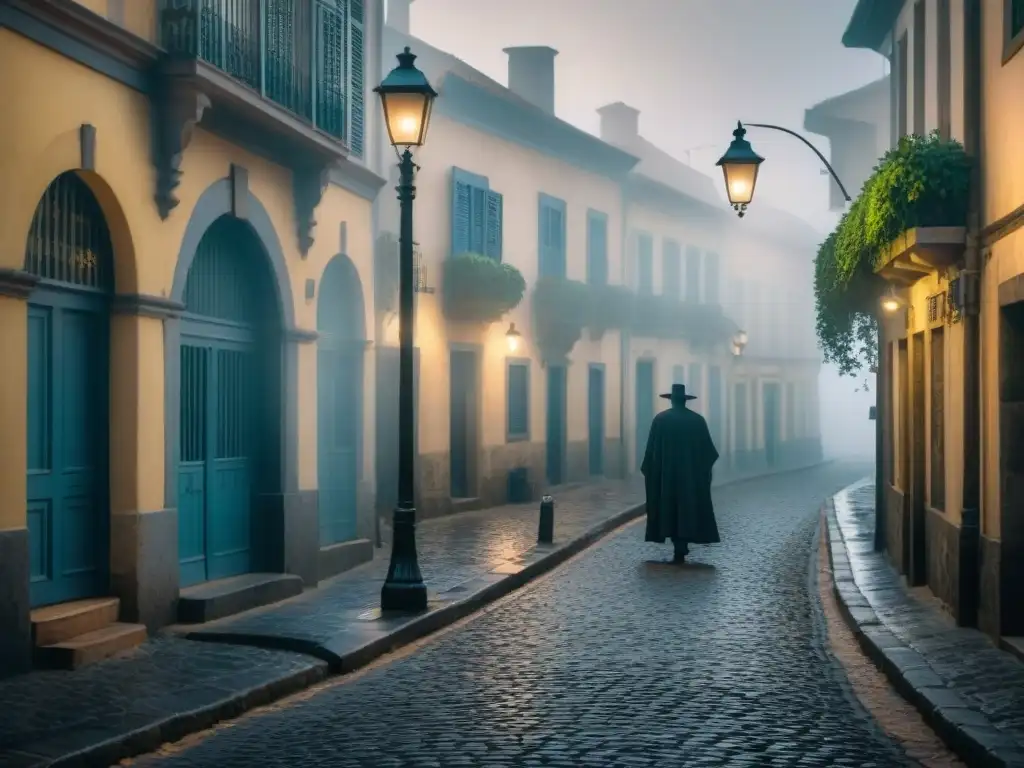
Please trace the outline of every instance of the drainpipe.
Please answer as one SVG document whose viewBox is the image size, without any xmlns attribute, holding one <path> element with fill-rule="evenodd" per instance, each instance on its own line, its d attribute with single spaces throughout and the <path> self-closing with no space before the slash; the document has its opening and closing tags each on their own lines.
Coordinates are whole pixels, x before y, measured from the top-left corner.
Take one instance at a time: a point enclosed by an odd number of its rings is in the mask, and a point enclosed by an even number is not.
<svg viewBox="0 0 1024 768">
<path fill-rule="evenodd" d="M 981 96 L 982 34 L 982 0 L 964 0 L 964 89 L 965 111 L 964 145 L 967 152 L 975 160 L 972 173 L 964 270 L 960 274 L 964 290 L 963 324 L 964 328 L 964 464 L 962 510 L 959 544 L 957 623 L 961 626 L 976 627 L 978 619 L 980 584 L 980 440 L 980 369 L 981 365 L 980 328 L 980 226 L 982 215 L 981 169 L 980 164 L 982 108 Z"/>
</svg>

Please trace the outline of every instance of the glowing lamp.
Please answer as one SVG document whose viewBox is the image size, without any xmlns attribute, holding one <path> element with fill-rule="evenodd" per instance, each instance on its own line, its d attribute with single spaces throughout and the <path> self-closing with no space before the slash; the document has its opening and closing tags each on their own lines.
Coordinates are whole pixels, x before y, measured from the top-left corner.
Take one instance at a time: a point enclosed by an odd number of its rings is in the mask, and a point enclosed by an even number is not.
<svg viewBox="0 0 1024 768">
<path fill-rule="evenodd" d="M 760 165 L 765 159 L 753 152 L 751 145 L 745 138 L 746 131 L 743 127 L 742 123 L 738 123 L 736 129 L 733 133 L 734 138 L 726 152 L 716 163 L 723 171 L 728 200 L 740 217 L 744 216 L 747 207 L 753 198 Z"/>
<path fill-rule="evenodd" d="M 424 74 L 414 64 L 416 57 L 407 46 L 397 57 L 400 65 L 393 69 L 374 90 L 380 97 L 390 141 L 394 147 L 421 146 L 425 143 L 433 102 L 437 95 Z"/>
<path fill-rule="evenodd" d="M 514 323 L 511 323 L 508 330 L 505 335 L 509 353 L 516 353 L 520 347 L 521 341 L 521 334 L 515 327 Z"/>
</svg>

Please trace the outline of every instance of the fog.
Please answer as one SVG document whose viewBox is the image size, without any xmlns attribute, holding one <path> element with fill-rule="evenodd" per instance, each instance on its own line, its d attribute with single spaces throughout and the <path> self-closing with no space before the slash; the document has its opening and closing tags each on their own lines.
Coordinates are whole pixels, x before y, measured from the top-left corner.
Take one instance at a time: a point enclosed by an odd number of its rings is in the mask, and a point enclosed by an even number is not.
<svg viewBox="0 0 1024 768">
<path fill-rule="evenodd" d="M 556 111 L 558 116 L 589 132 L 598 133 L 597 107 L 621 100 L 641 110 L 643 135 L 661 148 L 719 182 L 714 162 L 727 146 L 737 119 L 775 124 L 802 131 L 805 110 L 819 102 L 867 84 L 885 74 L 883 58 L 870 52 L 844 49 L 840 41 L 855 3 L 851 0 L 600 0 L 415 0 L 411 10 L 411 34 L 452 53 L 499 82 L 506 82 L 507 60 L 502 48 L 520 45 L 548 45 L 561 52 L 556 61 Z M 812 152 L 792 137 L 752 129 L 749 139 L 766 159 L 758 183 L 757 200 L 802 218 L 824 235 L 836 225 L 838 214 L 829 211 L 829 180 Z M 876 393 L 865 389 L 865 372 L 855 378 L 843 377 L 826 365 L 820 378 L 822 438 L 828 456 L 874 454 L 874 424 L 867 417 Z M 802 132 L 828 157 L 830 144 L 825 137 Z"/>
</svg>

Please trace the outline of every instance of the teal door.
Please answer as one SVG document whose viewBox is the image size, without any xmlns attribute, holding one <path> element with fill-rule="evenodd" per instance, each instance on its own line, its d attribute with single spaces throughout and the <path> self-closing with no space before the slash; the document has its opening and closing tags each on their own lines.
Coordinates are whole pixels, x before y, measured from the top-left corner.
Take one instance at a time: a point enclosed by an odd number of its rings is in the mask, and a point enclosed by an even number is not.
<svg viewBox="0 0 1024 768">
<path fill-rule="evenodd" d="M 54 180 L 38 206 L 28 240 L 25 270 L 41 278 L 29 301 L 27 339 L 27 518 L 30 546 L 30 600 L 35 607 L 106 594 L 109 586 L 108 468 L 109 446 L 109 299 L 113 286 L 113 257 L 109 233 L 99 205 L 84 182 L 71 171 Z"/>
<path fill-rule="evenodd" d="M 198 247 L 185 287 L 186 310 L 181 323 L 180 372 L 180 438 L 178 484 L 180 582 L 182 586 L 242 574 L 259 567 L 257 525 L 252 514 L 261 479 L 271 477 L 279 420 L 269 345 L 259 344 L 267 330 L 259 320 L 273 314 L 266 294 L 265 254 L 246 223 L 224 216 L 210 227 Z"/>
<path fill-rule="evenodd" d="M 763 409 L 764 429 L 765 459 L 769 467 L 775 467 L 778 460 L 780 421 L 780 386 L 775 383 L 766 383 L 763 387 Z"/>
<path fill-rule="evenodd" d="M 546 467 L 547 480 L 550 485 L 558 485 L 565 482 L 566 425 L 566 397 L 567 391 L 566 370 L 564 366 L 548 365 L 547 372 Z"/>
<path fill-rule="evenodd" d="M 749 440 L 748 435 L 749 404 L 747 386 L 745 382 L 737 382 L 734 387 L 733 405 L 734 431 L 733 459 L 734 465 L 737 469 L 743 470 L 747 469 L 748 463 Z"/>
<path fill-rule="evenodd" d="M 655 414 L 654 409 L 654 361 L 640 361 L 636 362 L 636 373 L 635 377 L 636 395 L 635 409 L 636 419 L 636 471 L 640 471 L 646 449 L 649 432 Z"/>
<path fill-rule="evenodd" d="M 450 361 L 450 494 L 452 498 L 467 498 L 473 495 L 470 464 L 472 453 L 475 449 L 476 421 L 475 417 L 477 404 L 476 393 L 476 376 L 477 366 L 475 353 L 467 350 L 452 350 Z"/>
<path fill-rule="evenodd" d="M 603 452 L 605 437 L 604 410 L 605 406 L 605 372 L 603 368 L 591 365 L 588 372 L 588 431 L 589 453 L 589 474 L 594 475 L 600 475 L 604 474 Z"/>
<path fill-rule="evenodd" d="M 355 539 L 357 534 L 358 488 L 362 426 L 362 394 L 364 343 L 364 324 L 362 294 L 355 269 L 345 256 L 337 256 L 328 264 L 320 283 L 318 309 L 318 465 L 320 544 L 325 546 Z"/>
</svg>

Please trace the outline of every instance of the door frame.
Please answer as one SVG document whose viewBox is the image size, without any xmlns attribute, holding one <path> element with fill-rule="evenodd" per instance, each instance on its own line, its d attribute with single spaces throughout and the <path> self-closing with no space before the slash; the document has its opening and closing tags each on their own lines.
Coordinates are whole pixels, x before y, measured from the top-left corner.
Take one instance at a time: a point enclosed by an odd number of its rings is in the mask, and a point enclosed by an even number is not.
<svg viewBox="0 0 1024 768">
<path fill-rule="evenodd" d="M 467 433 L 466 481 L 468 498 L 475 498 L 479 493 L 479 473 L 478 456 L 481 445 L 482 402 L 484 345 L 480 344 L 461 342 L 450 342 L 448 346 L 448 369 L 449 385 L 448 389 L 449 409 L 449 472 L 450 474 L 452 449 L 451 438 L 452 402 L 451 398 L 452 390 L 451 372 L 454 353 L 472 353 L 474 361 L 472 381 L 474 400 L 469 415 L 470 424 Z M 449 473 L 448 493 L 451 497 L 452 482 Z"/>
<path fill-rule="evenodd" d="M 913 334 L 911 339 L 910 360 L 911 422 L 910 426 L 911 510 L 910 530 L 911 536 L 910 559 L 908 571 L 908 582 L 912 587 L 926 584 L 928 580 L 926 519 L 927 513 L 927 419 L 928 421 L 926 394 L 928 376 L 926 353 L 926 332 L 920 331 Z"/>
</svg>

